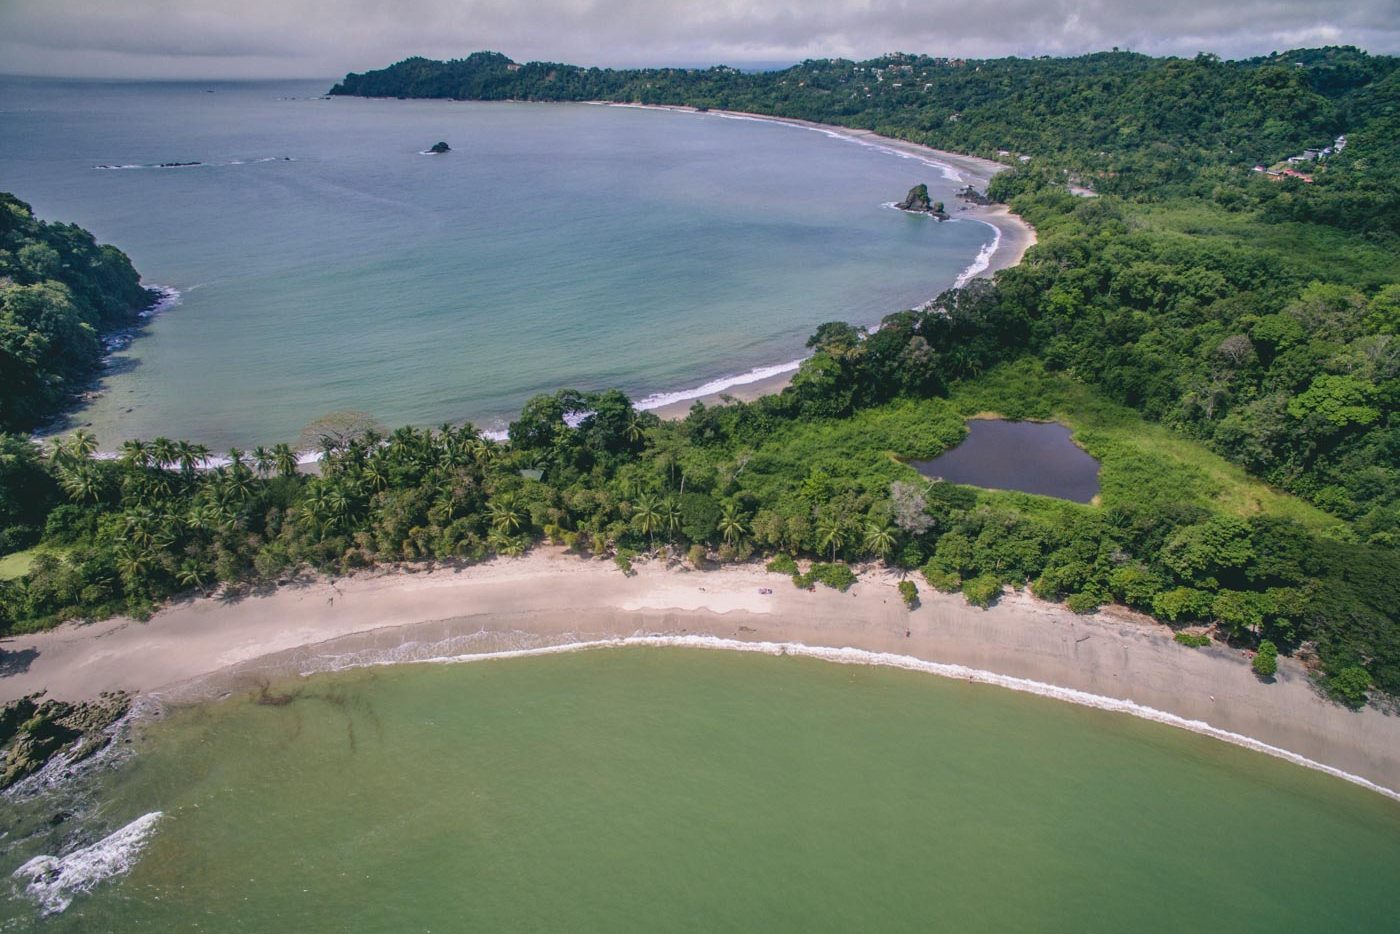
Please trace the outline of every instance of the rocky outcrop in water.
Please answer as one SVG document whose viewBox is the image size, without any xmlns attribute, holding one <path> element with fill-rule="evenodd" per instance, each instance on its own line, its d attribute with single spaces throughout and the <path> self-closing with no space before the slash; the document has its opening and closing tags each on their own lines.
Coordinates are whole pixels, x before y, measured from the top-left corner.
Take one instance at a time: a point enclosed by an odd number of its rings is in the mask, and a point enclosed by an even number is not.
<svg viewBox="0 0 1400 934">
<path fill-rule="evenodd" d="M 132 697 L 124 692 L 102 694 L 97 700 L 77 703 L 42 699 L 42 692 L 9 702 L 0 707 L 0 791 L 38 771 L 60 754 L 70 764 L 80 762 L 107 746 L 111 739 L 108 728 L 129 711 Z"/>
<path fill-rule="evenodd" d="M 969 184 L 958 192 L 958 197 L 962 200 L 977 205 L 985 206 L 994 203 L 987 196 Z"/>
<path fill-rule="evenodd" d="M 444 141 L 439 141 L 432 146 L 428 151 L 433 154 L 443 154 L 451 151 L 450 146 Z"/>
<path fill-rule="evenodd" d="M 910 189 L 905 199 L 895 205 L 901 210 L 913 212 L 930 214 L 940 220 L 946 220 L 948 216 L 941 201 L 930 201 L 927 185 L 921 183 Z"/>
</svg>

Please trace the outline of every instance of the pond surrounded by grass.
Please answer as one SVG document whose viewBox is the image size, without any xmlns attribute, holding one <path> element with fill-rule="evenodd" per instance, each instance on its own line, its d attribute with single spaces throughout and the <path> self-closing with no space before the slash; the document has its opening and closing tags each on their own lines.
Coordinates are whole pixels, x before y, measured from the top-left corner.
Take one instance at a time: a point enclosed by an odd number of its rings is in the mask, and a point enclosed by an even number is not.
<svg viewBox="0 0 1400 934">
<path fill-rule="evenodd" d="M 1099 462 L 1072 442 L 1070 429 L 1060 424 L 989 419 L 976 419 L 969 422 L 969 433 L 962 443 L 931 460 L 913 462 L 913 466 L 925 477 L 992 489 L 1013 490 L 1061 498 L 1084 503 L 1090 502 L 1099 492 Z"/>
</svg>

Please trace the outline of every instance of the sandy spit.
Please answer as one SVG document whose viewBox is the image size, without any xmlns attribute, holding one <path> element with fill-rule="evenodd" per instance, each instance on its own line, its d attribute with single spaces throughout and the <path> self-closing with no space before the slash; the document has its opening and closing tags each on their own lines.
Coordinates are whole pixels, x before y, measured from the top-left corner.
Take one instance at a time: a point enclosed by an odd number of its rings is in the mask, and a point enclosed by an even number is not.
<svg viewBox="0 0 1400 934">
<path fill-rule="evenodd" d="M 625 578 L 610 562 L 585 559 L 542 548 L 523 558 L 498 559 L 471 567 L 373 572 L 335 580 L 319 579 L 236 600 L 211 597 L 176 604 L 143 623 L 121 618 L 5 639 L 0 701 L 45 689 L 58 698 L 81 699 L 119 688 L 182 702 L 253 688 L 272 678 L 388 661 L 416 661 L 454 655 L 537 649 L 571 643 L 654 635 L 695 636 L 885 653 L 955 665 L 1131 702 L 1251 738 L 1390 788 L 1400 788 L 1400 718 L 1372 708 L 1353 713 L 1318 696 L 1300 665 L 1283 658 L 1274 684 L 1256 680 L 1243 653 L 1220 647 L 1192 650 L 1173 643 L 1171 629 L 1122 610 L 1083 616 L 1013 591 L 988 611 L 969 607 L 959 595 L 939 594 L 920 583 L 921 607 L 905 610 L 890 572 L 868 571 L 850 592 L 795 590 L 788 580 L 752 564 L 699 572 L 639 563 L 637 575 Z"/>
</svg>

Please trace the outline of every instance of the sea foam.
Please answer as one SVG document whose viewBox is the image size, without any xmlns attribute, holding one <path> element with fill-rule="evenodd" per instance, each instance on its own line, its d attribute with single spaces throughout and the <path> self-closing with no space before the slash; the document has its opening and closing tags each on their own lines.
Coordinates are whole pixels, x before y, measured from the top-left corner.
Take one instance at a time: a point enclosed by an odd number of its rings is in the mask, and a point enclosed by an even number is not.
<svg viewBox="0 0 1400 934">
<path fill-rule="evenodd" d="M 1135 717 L 1186 730 L 1333 776 L 1400 802 L 1400 793 L 1362 777 L 1245 735 L 1130 701 L 950 663 L 933 662 L 910 656 L 844 647 L 824 647 L 788 642 L 748 641 L 705 635 L 636 635 L 482 653 L 452 654 L 433 657 L 358 657 L 352 661 L 324 659 L 335 669 L 408 663 L 425 664 L 454 664 L 558 654 L 614 647 L 675 647 L 735 651 L 769 655 L 808 657 L 841 664 L 871 665 L 919 672 L 980 684 L 985 684 Z M 304 670 L 302 674 L 313 674 L 328 668 L 314 667 Z"/>
<path fill-rule="evenodd" d="M 145 814 L 98 842 L 74 851 L 63 857 L 43 855 L 31 859 L 13 873 L 15 879 L 26 880 L 25 893 L 39 904 L 42 915 L 47 916 L 60 913 L 67 909 L 76 895 L 89 892 L 102 881 L 127 872 L 132 868 L 162 816 L 162 812 L 156 811 Z"/>
<path fill-rule="evenodd" d="M 992 228 L 994 235 L 992 240 L 981 248 L 971 264 L 962 271 L 954 281 L 953 288 L 961 288 L 988 268 L 994 255 L 1000 246 L 1002 236 L 1000 228 L 993 224 L 979 220 L 978 223 L 983 223 Z"/>
</svg>

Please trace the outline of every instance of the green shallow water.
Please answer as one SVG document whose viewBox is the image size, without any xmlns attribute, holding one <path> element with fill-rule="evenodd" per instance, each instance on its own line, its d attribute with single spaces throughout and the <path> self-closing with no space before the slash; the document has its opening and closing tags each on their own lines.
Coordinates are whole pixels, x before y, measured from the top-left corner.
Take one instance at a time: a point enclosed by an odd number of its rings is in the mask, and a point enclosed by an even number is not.
<svg viewBox="0 0 1400 934">
<path fill-rule="evenodd" d="M 1400 869 L 1400 806 L 1335 779 L 1198 736 L 1127 717 L 910 672 L 695 650 L 638 648 L 442 666 L 363 670 L 299 682 L 283 707 L 238 700 L 181 710 L 145 731 L 140 755 L 110 780 L 103 819 L 113 828 L 156 808 L 166 815 L 136 868 L 42 923 L 16 901 L 4 930 L 406 931 L 1391 931 Z"/>
</svg>

